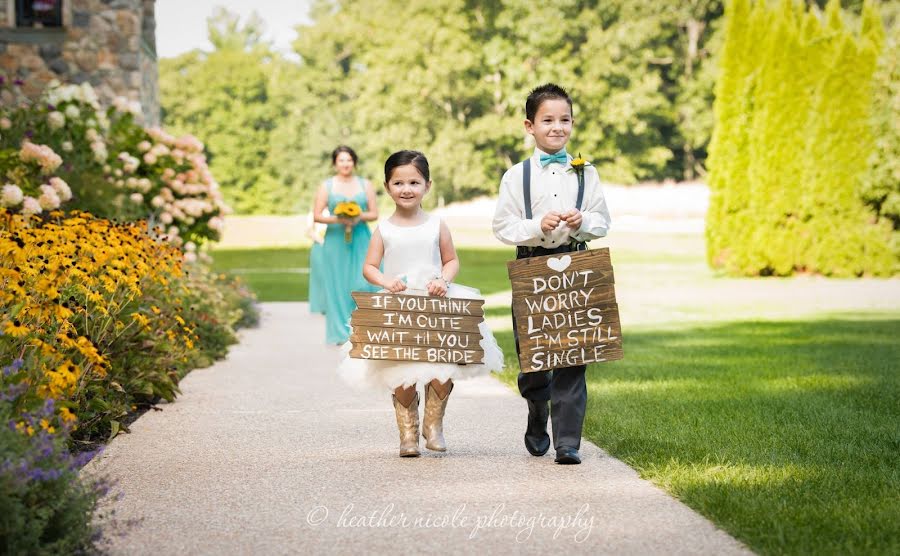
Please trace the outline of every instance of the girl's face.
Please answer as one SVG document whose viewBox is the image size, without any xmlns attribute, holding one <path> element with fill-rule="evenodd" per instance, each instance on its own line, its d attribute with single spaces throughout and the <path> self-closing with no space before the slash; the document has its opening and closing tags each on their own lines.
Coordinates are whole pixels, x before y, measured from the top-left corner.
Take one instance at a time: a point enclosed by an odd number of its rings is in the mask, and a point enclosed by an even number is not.
<svg viewBox="0 0 900 556">
<path fill-rule="evenodd" d="M 407 164 L 393 169 L 389 180 L 385 185 L 386 189 L 398 208 L 411 209 L 418 208 L 421 204 L 423 198 L 430 188 L 432 181 L 427 181 L 415 166 L 411 164 Z"/>
<path fill-rule="evenodd" d="M 334 164 L 335 170 L 340 175 L 345 177 L 352 174 L 355 166 L 353 159 L 349 153 L 342 152 L 337 155 Z"/>
</svg>

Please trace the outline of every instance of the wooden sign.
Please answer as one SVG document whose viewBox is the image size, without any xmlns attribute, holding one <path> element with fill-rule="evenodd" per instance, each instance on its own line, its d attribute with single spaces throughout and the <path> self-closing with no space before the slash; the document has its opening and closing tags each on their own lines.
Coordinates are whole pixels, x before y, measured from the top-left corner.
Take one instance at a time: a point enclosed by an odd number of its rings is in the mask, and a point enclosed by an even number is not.
<svg viewBox="0 0 900 556">
<path fill-rule="evenodd" d="M 352 346 L 350 356 L 354 358 L 465 364 L 482 363 L 484 355 L 480 342 L 482 338 L 478 326 L 484 319 L 483 300 L 382 293 L 352 292 L 352 296 L 357 305 L 351 316 L 352 333 L 350 339 Z"/>
<path fill-rule="evenodd" d="M 623 358 L 618 309 L 615 298 L 613 271 L 608 249 L 601 249 L 529 258 L 508 262 L 508 273 L 512 285 L 514 321 L 520 348 L 519 361 L 523 372 L 545 371 L 595 362 L 618 360 Z"/>
</svg>

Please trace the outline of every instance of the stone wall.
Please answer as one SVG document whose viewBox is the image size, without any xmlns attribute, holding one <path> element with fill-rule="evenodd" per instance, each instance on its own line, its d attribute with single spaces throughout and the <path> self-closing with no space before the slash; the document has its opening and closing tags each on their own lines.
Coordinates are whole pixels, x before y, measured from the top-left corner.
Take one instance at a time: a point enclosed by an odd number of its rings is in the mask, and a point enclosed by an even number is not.
<svg viewBox="0 0 900 556">
<path fill-rule="evenodd" d="M 0 28 L 0 71 L 11 78 L 19 77 L 25 82 L 24 89 L 29 96 L 37 95 L 52 79 L 78 84 L 87 81 L 94 87 L 101 99 L 107 103 L 119 95 L 142 103 L 146 123 L 154 125 L 159 123 L 158 70 L 155 49 L 155 33 L 154 0 L 64 0 L 63 28 L 50 29 L 14 28 L 6 18 L 8 3 L 15 0 L 0 0 L 0 21 L 5 22 Z"/>
</svg>

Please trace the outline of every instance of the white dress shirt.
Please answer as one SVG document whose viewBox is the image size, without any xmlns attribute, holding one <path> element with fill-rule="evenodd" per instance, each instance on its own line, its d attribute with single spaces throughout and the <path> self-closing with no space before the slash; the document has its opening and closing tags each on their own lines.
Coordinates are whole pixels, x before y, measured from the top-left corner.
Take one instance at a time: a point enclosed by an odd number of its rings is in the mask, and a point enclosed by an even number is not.
<svg viewBox="0 0 900 556">
<path fill-rule="evenodd" d="M 589 241 L 606 235 L 610 225 L 610 217 L 600 185 L 599 175 L 593 166 L 586 166 L 584 173 L 585 189 L 581 209 L 583 217 L 582 224 L 577 230 L 571 230 L 565 222 L 561 222 L 557 228 L 547 233 L 542 232 L 540 223 L 544 215 L 553 210 L 561 214 L 575 208 L 578 190 L 578 179 L 570 164 L 572 157 L 568 155 L 568 163 L 564 165 L 555 162 L 541 168 L 540 156 L 545 153 L 536 148 L 533 154 L 525 163 L 531 165 L 531 191 L 532 219 L 526 219 L 523 185 L 523 166 L 519 163 L 507 170 L 503 176 L 493 222 L 493 230 L 496 237 L 502 242 L 510 245 L 539 246 L 551 249 L 569 243 L 570 238 L 579 241 Z"/>
</svg>

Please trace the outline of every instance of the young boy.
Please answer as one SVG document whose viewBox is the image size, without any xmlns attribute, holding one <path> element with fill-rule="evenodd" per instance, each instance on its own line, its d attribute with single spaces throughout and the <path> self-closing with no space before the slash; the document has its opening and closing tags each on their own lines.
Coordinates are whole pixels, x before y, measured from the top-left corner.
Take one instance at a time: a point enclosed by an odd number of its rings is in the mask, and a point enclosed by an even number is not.
<svg viewBox="0 0 900 556">
<path fill-rule="evenodd" d="M 560 253 L 585 250 L 587 241 L 605 236 L 609 228 L 610 218 L 596 169 L 592 165 L 584 168 L 583 191 L 579 191 L 578 179 L 570 164 L 572 158 L 565 148 L 574 127 L 572 102 L 566 90 L 550 83 L 535 88 L 528 96 L 525 107 L 525 131 L 534 137 L 536 147 L 532 156 L 507 170 L 502 179 L 493 225 L 495 236 L 503 243 L 517 246 L 517 259 Z M 556 451 L 556 462 L 562 464 L 580 464 L 579 450 L 587 398 L 585 379 L 585 365 L 542 372 L 518 373 L 518 386 L 521 394 L 527 401 L 529 410 L 528 421 L 524 439 L 527 450 L 534 456 L 542 456 L 549 450 L 550 441 L 547 431 L 548 417 L 552 417 L 553 444 Z M 519 339 L 516 333 L 516 348 L 519 353 Z"/>
</svg>

